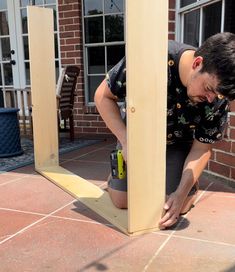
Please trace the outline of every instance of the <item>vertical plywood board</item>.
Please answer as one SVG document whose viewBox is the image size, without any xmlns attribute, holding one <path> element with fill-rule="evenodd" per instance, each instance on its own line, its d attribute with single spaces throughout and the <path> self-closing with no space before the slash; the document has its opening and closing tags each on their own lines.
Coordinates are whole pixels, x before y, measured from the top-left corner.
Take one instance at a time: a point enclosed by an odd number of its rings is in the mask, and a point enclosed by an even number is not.
<svg viewBox="0 0 235 272">
<path fill-rule="evenodd" d="M 53 9 L 49 9 L 32 6 L 27 6 L 28 18 L 29 45 L 30 59 L 30 76 L 31 80 L 32 102 L 34 144 L 35 162 L 36 168 L 58 165 L 58 140 L 57 117 L 56 100 L 55 91 L 56 87 L 55 78 L 54 47 L 53 18 Z"/>
<path fill-rule="evenodd" d="M 140 0 L 126 2 L 126 15 L 127 45 L 126 49 L 127 61 L 127 123 L 128 145 L 128 217 L 129 215 L 128 231 L 132 233 L 137 231 L 157 228 L 161 215 L 165 197 L 165 161 L 166 139 L 167 73 L 168 7 L 168 1 L 164 0 L 150 0 L 146 1 Z"/>
</svg>

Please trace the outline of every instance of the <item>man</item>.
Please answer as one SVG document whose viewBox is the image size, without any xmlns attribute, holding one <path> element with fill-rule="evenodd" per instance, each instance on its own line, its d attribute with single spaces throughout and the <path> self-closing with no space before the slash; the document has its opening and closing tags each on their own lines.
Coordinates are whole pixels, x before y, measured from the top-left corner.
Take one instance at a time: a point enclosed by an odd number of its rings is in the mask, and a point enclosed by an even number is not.
<svg viewBox="0 0 235 272">
<path fill-rule="evenodd" d="M 228 108 L 228 101 L 235 99 L 235 35 L 231 33 L 220 33 L 211 37 L 198 49 L 188 45 L 178 43 L 174 41 L 169 41 L 168 56 L 168 77 L 167 100 L 167 129 L 166 180 L 166 202 L 164 206 L 165 213 L 159 223 L 160 228 L 164 229 L 176 223 L 180 214 L 188 212 L 195 198 L 197 190 L 197 182 L 211 155 L 211 144 L 222 138 L 222 133 L 226 123 Z M 118 99 L 124 99 L 126 95 L 126 75 L 125 58 L 123 58 L 108 74 L 96 91 L 95 98 L 96 105 L 105 123 L 116 136 L 122 148 L 122 153 L 125 160 L 127 159 L 126 152 L 127 146 L 126 127 L 121 117 L 117 103 Z M 120 208 L 127 208 L 127 180 L 116 180 L 109 177 L 108 188 L 113 203 Z"/>
</svg>

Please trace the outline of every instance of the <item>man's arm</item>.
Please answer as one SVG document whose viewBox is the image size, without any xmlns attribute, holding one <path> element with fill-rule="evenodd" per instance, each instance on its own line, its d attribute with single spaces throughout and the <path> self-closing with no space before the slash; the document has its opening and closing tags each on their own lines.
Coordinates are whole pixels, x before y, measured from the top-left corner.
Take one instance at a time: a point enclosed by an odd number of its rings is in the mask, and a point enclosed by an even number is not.
<svg viewBox="0 0 235 272">
<path fill-rule="evenodd" d="M 120 110 L 117 104 L 117 97 L 113 95 L 110 89 L 107 84 L 106 80 L 103 80 L 99 87 L 97 88 L 94 99 L 95 99 L 96 106 L 100 114 L 107 126 L 118 139 L 120 142 L 122 146 L 124 159 L 126 160 L 126 127 L 122 119 L 120 114 Z"/>
<path fill-rule="evenodd" d="M 165 214 L 159 223 L 160 228 L 168 227 L 172 225 L 176 222 L 178 218 L 182 207 L 187 196 L 195 182 L 197 181 L 205 167 L 211 155 L 211 144 L 205 144 L 198 141 L 194 140 L 192 147 L 185 161 L 181 179 L 181 181 L 176 191 L 170 195 L 167 201 L 164 206 L 164 210 L 166 210 Z"/>
</svg>

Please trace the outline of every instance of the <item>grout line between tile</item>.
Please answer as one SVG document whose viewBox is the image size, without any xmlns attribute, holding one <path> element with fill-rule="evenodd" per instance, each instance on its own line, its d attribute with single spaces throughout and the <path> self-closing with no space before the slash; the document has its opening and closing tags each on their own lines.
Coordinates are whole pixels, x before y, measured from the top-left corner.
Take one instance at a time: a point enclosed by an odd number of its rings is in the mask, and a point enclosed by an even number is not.
<svg viewBox="0 0 235 272">
<path fill-rule="evenodd" d="M 105 161 L 101 161 L 87 160 L 73 160 L 77 162 L 89 163 L 104 164 L 108 164 L 110 163 Z"/>
<path fill-rule="evenodd" d="M 91 219 L 91 220 L 78 219 L 74 218 L 67 217 L 54 215 L 49 214 L 45 214 L 34 212 L 18 210 L 17 209 L 3 208 L 0 207 L 0 210 L 15 212 L 27 214 L 33 215 L 44 216 L 44 217 L 57 218 L 61 219 L 74 221 L 88 223 L 101 225 L 110 226 L 114 226 L 113 224 L 105 223 L 100 223 L 96 221 Z M 77 202 L 77 200 L 73 200 L 70 204 L 74 203 L 72 202 Z"/>
<path fill-rule="evenodd" d="M 47 215 L 31 224 L 26 227 L 25 227 L 12 235 L 9 237 L 5 239 L 0 242 L 0 245 L 6 242 L 11 239 L 27 230 L 35 225 L 40 222 L 46 219 L 55 213 L 69 205 L 74 202 L 74 201 L 75 200 L 71 201 L 65 205 L 61 207 Z"/>
<path fill-rule="evenodd" d="M 25 176 L 13 179 L 13 180 L 8 181 L 1 184 L 0 183 L 0 187 L 4 185 L 5 185 L 15 182 L 20 181 L 22 178 L 26 178 L 27 176 L 26 174 Z"/>
<path fill-rule="evenodd" d="M 161 251 L 165 246 L 171 238 L 174 232 L 173 231 L 161 245 L 152 257 L 145 266 L 143 270 L 141 271 L 143 272 L 147 271 L 147 270 L 153 261 L 159 254 Z"/>
<path fill-rule="evenodd" d="M 158 256 L 161 251 L 169 241 L 174 235 L 174 234 L 178 229 L 182 223 L 183 221 L 183 219 L 181 219 L 178 224 L 175 230 L 173 231 L 172 232 L 169 236 L 161 245 L 149 261 L 144 268 L 142 272 L 146 272 L 147 270 L 150 266 L 154 259 Z M 205 191 L 200 194 L 196 200 L 195 203 L 196 204 L 204 194 L 207 190 L 213 183 L 212 181 L 206 188 Z M 182 216 L 182 218 L 187 218 L 188 214 L 187 212 L 187 214 Z"/>
<path fill-rule="evenodd" d="M 179 235 L 173 235 L 173 237 L 179 238 L 187 240 L 197 241 L 207 243 L 211 243 L 213 244 L 226 246 L 233 247 L 235 248 L 235 245 L 233 244 L 231 244 L 223 242 L 209 240 L 196 238 L 183 236 Z"/>
<path fill-rule="evenodd" d="M 99 147 L 101 148 L 98 148 L 83 154 L 75 157 L 71 159 L 68 159 L 60 163 L 61 164 L 65 164 L 63 163 L 67 162 L 71 161 L 76 160 L 85 156 L 93 153 L 100 150 L 104 149 L 104 147 Z M 106 145 L 109 146 L 113 144 L 108 144 L 110 145 Z"/>
<path fill-rule="evenodd" d="M 36 212 L 24 211 L 15 209 L 5 208 L 0 207 L 0 210 L 9 211 L 22 213 L 34 215 L 45 216 L 47 216 L 47 214 L 38 213 Z"/>
</svg>

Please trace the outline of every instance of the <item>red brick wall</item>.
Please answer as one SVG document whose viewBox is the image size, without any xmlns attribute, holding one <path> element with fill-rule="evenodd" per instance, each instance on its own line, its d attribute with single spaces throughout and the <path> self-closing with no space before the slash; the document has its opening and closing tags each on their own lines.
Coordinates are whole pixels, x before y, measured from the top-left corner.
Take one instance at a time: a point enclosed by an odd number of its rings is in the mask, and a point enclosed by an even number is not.
<svg viewBox="0 0 235 272">
<path fill-rule="evenodd" d="M 58 0 L 59 6 L 58 5 L 59 13 L 60 45 L 62 66 L 70 64 L 76 64 L 81 68 L 81 72 L 77 86 L 77 94 L 75 102 L 75 109 L 74 113 L 75 131 L 78 137 L 85 134 L 94 135 L 105 135 L 110 133 L 93 105 L 89 107 L 85 105 L 84 86 L 83 55 L 82 27 L 81 8 L 81 0 Z M 228 127 L 226 131 L 226 136 L 224 140 L 214 145 L 213 154 L 211 159 L 208 165 L 207 172 L 224 178 L 230 181 L 234 181 L 235 177 L 235 101 L 231 106 L 232 113 L 229 120 Z M 169 0 L 169 39 L 175 39 L 175 0 Z"/>
<path fill-rule="evenodd" d="M 207 168 L 207 172 L 214 175 L 224 179 L 228 181 L 231 185 L 233 182 L 233 186 L 235 186 L 235 102 L 234 102 L 232 103 L 231 104 L 231 112 L 229 115 L 227 128 L 225 132 L 224 139 L 221 141 L 213 145 L 213 153 L 210 161 Z"/>
</svg>

